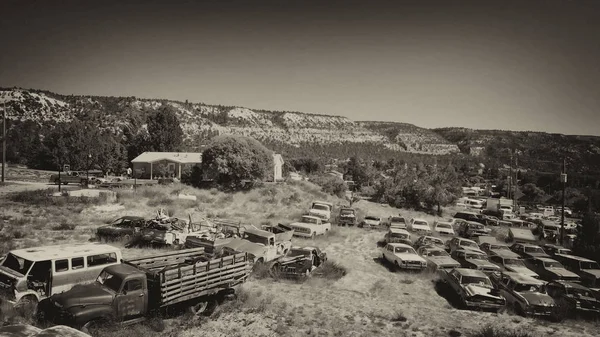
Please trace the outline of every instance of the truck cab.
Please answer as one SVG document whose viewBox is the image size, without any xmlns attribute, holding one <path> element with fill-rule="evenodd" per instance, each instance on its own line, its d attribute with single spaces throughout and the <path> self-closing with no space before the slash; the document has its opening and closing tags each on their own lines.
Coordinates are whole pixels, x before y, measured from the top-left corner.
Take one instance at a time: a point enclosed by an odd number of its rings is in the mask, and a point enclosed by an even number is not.
<svg viewBox="0 0 600 337">
<path fill-rule="evenodd" d="M 318 201 L 313 201 L 313 202 L 309 211 L 309 215 L 318 217 L 324 222 L 330 222 L 332 209 L 333 209 L 333 204 L 325 201 L 320 201 L 316 200 Z"/>
<path fill-rule="evenodd" d="M 254 262 L 269 262 L 286 254 L 291 247 L 291 238 L 294 233 L 294 229 L 283 233 L 276 234 L 265 230 L 250 228 L 245 230 L 241 239 L 233 239 L 223 246 L 232 250 L 251 254 L 253 256 Z"/>
</svg>

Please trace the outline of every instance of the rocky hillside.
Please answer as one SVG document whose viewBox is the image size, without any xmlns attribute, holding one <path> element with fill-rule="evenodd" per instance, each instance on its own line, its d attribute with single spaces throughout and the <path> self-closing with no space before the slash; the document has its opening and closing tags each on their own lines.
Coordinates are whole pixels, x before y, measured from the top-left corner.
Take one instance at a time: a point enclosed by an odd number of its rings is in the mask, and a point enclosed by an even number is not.
<svg viewBox="0 0 600 337">
<path fill-rule="evenodd" d="M 496 130 L 476 130 L 464 128 L 442 128 L 432 130 L 450 142 L 457 145 L 464 154 L 479 155 L 500 160 L 508 165 L 509 159 L 509 147 L 518 150 L 518 165 L 526 168 L 550 172 L 561 172 L 562 158 L 565 157 L 569 172 L 579 172 L 591 175 L 600 175 L 600 137 L 555 134 L 540 132 L 527 132 Z"/>
<path fill-rule="evenodd" d="M 367 144 L 388 150 L 428 154 L 445 154 L 458 152 L 458 147 L 429 130 L 403 123 L 354 122 L 345 117 L 291 112 L 253 110 L 241 107 L 230 107 L 156 99 L 140 99 L 133 97 L 111 97 L 62 95 L 44 91 L 16 89 L 0 89 L 0 103 L 6 102 L 12 109 L 8 119 L 31 120 L 43 124 L 69 120 L 77 116 L 93 114 L 100 124 L 108 128 L 126 128 L 132 119 L 144 119 L 143 111 L 148 108 L 155 108 L 163 104 L 171 105 L 177 110 L 188 145 L 217 134 L 232 134 L 250 136 L 270 144 L 279 143 L 291 146 L 342 144 Z"/>
</svg>

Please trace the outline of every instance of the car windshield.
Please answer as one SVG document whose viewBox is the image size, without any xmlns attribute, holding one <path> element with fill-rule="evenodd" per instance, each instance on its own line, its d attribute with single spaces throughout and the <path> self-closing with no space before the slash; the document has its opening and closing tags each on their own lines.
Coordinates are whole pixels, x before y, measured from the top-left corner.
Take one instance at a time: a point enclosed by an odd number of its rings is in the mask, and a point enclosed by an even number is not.
<svg viewBox="0 0 600 337">
<path fill-rule="evenodd" d="M 317 204 L 313 204 L 313 205 L 312 209 L 317 210 L 329 211 L 329 207 L 324 205 Z"/>
<path fill-rule="evenodd" d="M 444 244 L 443 240 L 437 238 L 431 237 L 427 237 L 422 240 L 426 243 L 439 244 Z"/>
<path fill-rule="evenodd" d="M 369 220 L 378 221 L 380 220 L 380 218 L 373 216 L 367 216 L 366 215 L 365 220 Z"/>
<path fill-rule="evenodd" d="M 477 248 L 477 244 L 475 242 L 467 241 L 461 241 L 460 244 L 462 246 L 473 247 Z"/>
<path fill-rule="evenodd" d="M 269 246 L 268 239 L 269 238 L 261 236 L 246 232 L 245 234 L 244 232 L 244 239 L 254 243 L 263 244 Z"/>
<path fill-rule="evenodd" d="M 520 283 L 515 285 L 514 290 L 517 292 L 542 292 L 542 294 L 545 290 L 542 284 L 528 284 Z"/>
<path fill-rule="evenodd" d="M 525 265 L 523 261 L 518 259 L 504 259 L 504 263 L 505 265 L 518 266 L 522 266 L 524 267 Z"/>
<path fill-rule="evenodd" d="M 303 223 L 316 224 L 318 223 L 317 219 L 310 217 L 303 217 L 302 220 Z"/>
<path fill-rule="evenodd" d="M 123 218 L 118 218 L 120 219 L 117 219 L 110 223 L 111 226 L 118 226 L 123 222 Z"/>
<path fill-rule="evenodd" d="M 451 225 L 447 224 L 440 223 L 436 225 L 438 226 L 436 227 L 440 228 L 451 229 L 452 227 Z"/>
<path fill-rule="evenodd" d="M 578 296 L 580 296 L 594 298 L 594 295 L 589 291 L 585 289 L 577 288 L 567 288 L 567 294 Z"/>
<path fill-rule="evenodd" d="M 427 226 L 428 224 L 426 222 L 417 220 L 412 224 L 416 225 L 420 225 Z"/>
<path fill-rule="evenodd" d="M 20 274 L 25 275 L 29 270 L 33 262 L 17 256 L 11 253 L 9 253 L 3 262 L 2 266 L 7 268 Z"/>
<path fill-rule="evenodd" d="M 399 233 L 391 233 L 391 237 L 395 238 L 406 239 L 408 238 L 408 235 L 407 234 Z"/>
<path fill-rule="evenodd" d="M 476 276 L 462 276 L 461 280 L 461 284 L 476 284 L 482 286 L 491 288 L 493 287 L 489 279 L 484 277 Z"/>
<path fill-rule="evenodd" d="M 538 253 L 543 254 L 545 253 L 542 248 L 535 246 L 528 246 L 526 247 L 525 248 L 525 252 L 528 253 Z"/>
<path fill-rule="evenodd" d="M 508 250 L 508 251 L 510 250 L 508 246 L 500 245 L 490 245 L 490 249 L 493 250 Z"/>
<path fill-rule="evenodd" d="M 593 262 L 589 261 L 591 262 L 580 262 L 580 268 L 583 269 L 600 269 L 600 267 L 597 262 Z"/>
<path fill-rule="evenodd" d="M 110 273 L 105 270 L 101 272 L 96 281 L 97 282 L 106 287 L 116 292 L 118 292 L 122 283 L 122 279 L 119 277 Z"/>
<path fill-rule="evenodd" d="M 446 251 L 442 250 L 432 250 L 430 251 L 426 251 L 426 256 L 449 256 L 449 255 Z"/>
<path fill-rule="evenodd" d="M 351 210 L 341 210 L 341 215 L 352 215 L 355 213 Z"/>
<path fill-rule="evenodd" d="M 306 256 L 310 256 L 311 254 L 311 252 L 307 250 L 299 249 L 292 249 L 288 252 L 287 256 L 289 257 Z"/>
<path fill-rule="evenodd" d="M 414 250 L 415 249 L 413 249 L 409 247 L 395 247 L 394 252 L 397 253 L 403 253 L 416 254 Z"/>
<path fill-rule="evenodd" d="M 544 267 L 547 268 L 565 268 L 559 262 L 553 261 L 547 261 L 549 262 L 544 262 Z"/>
<path fill-rule="evenodd" d="M 481 254 L 473 253 L 467 253 L 466 255 L 465 253 L 465 258 L 468 259 L 486 260 L 487 260 L 486 256 Z"/>
<path fill-rule="evenodd" d="M 398 217 L 393 217 L 391 220 L 391 222 L 398 223 L 405 223 L 405 222 L 404 218 Z"/>
</svg>

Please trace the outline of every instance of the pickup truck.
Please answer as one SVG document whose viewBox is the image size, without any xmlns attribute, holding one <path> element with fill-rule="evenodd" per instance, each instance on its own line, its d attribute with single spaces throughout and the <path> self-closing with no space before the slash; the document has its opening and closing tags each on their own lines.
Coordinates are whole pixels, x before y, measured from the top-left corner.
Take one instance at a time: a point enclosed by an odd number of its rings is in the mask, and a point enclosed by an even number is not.
<svg viewBox="0 0 600 337">
<path fill-rule="evenodd" d="M 313 202 L 308 212 L 308 215 L 310 215 L 318 217 L 324 222 L 330 222 L 332 209 L 333 209 L 333 204 L 325 201 L 317 201 L 319 200 Z"/>
<path fill-rule="evenodd" d="M 52 174 L 49 179 L 49 183 L 58 184 L 60 179 L 60 184 L 66 185 L 70 183 L 83 185 L 86 184 L 87 180 L 86 176 L 74 171 L 69 171 L 59 174 Z"/>
<path fill-rule="evenodd" d="M 218 258 L 211 258 L 203 254 L 203 248 L 184 250 L 131 260 L 104 268 L 94 284 L 81 285 L 59 294 L 53 295 L 43 309 L 46 318 L 57 324 L 69 325 L 89 334 L 90 329 L 109 323 L 119 323 L 123 325 L 138 323 L 175 305 L 185 306 L 195 315 L 204 314 L 208 308 L 214 308 L 219 301 L 235 293 L 235 287 L 245 282 L 250 273 L 250 267 L 247 254 L 238 253 Z"/>
<path fill-rule="evenodd" d="M 319 217 L 308 215 L 303 215 L 300 221 L 292 223 L 289 226 L 294 229 L 294 236 L 312 238 L 314 239 L 317 235 L 324 235 L 328 233 L 331 229 L 331 224 L 322 221 Z"/>
<path fill-rule="evenodd" d="M 295 231 L 279 223 L 277 226 L 264 226 L 263 229 L 253 228 L 247 228 L 243 233 L 241 238 L 233 238 L 222 247 L 235 251 L 248 253 L 253 263 L 264 263 L 273 261 L 281 257 L 286 255 L 289 250 L 292 246 L 291 239 Z"/>
<path fill-rule="evenodd" d="M 355 226 L 357 221 L 356 216 L 356 211 L 352 208 L 341 208 L 340 211 L 338 218 L 338 225 L 341 226 Z"/>
</svg>

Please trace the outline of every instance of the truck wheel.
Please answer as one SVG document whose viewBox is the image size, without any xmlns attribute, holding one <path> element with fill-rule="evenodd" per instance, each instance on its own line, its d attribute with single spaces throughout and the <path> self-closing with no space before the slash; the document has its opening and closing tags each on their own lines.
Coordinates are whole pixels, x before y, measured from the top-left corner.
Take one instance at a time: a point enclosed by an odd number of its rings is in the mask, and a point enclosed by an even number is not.
<svg viewBox="0 0 600 337">
<path fill-rule="evenodd" d="M 20 299 L 16 306 L 17 310 L 21 316 L 26 318 L 31 317 L 36 317 L 38 309 L 38 301 L 36 297 L 32 295 L 28 295 Z"/>
<path fill-rule="evenodd" d="M 80 329 L 79 330 L 89 335 L 92 335 L 92 333 L 102 327 L 102 322 L 99 320 L 91 320 L 82 325 Z"/>
<path fill-rule="evenodd" d="M 203 301 L 190 306 L 189 310 L 195 317 L 204 316 L 208 316 L 212 314 L 218 305 L 218 303 L 216 299 L 208 299 L 210 300 Z"/>
</svg>

